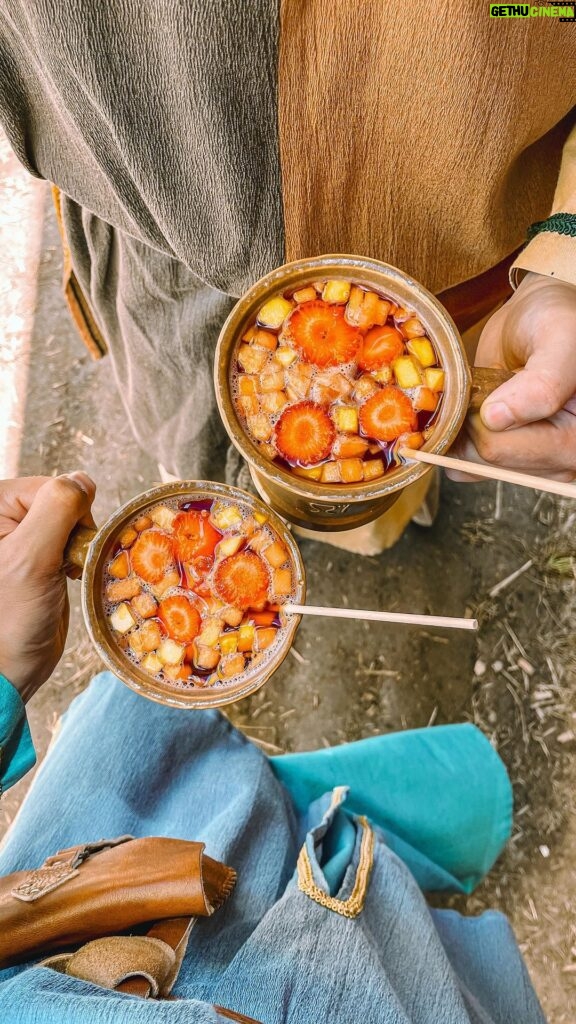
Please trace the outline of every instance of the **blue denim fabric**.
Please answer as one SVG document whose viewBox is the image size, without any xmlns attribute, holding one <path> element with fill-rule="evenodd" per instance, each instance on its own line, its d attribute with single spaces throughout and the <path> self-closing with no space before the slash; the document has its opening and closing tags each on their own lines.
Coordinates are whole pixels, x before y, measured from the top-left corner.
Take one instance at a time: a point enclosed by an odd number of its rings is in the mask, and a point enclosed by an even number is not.
<svg viewBox="0 0 576 1024">
<path fill-rule="evenodd" d="M 508 926 L 500 914 L 487 914 L 472 922 L 430 911 L 411 873 L 378 834 L 364 908 L 351 920 L 314 901 L 299 889 L 294 873 L 302 823 L 265 757 L 216 712 L 185 713 L 145 702 L 105 672 L 75 701 L 0 852 L 0 874 L 40 863 L 46 855 L 73 843 L 129 832 L 135 835 L 169 835 L 205 841 L 207 853 L 236 867 L 239 883 L 229 902 L 211 918 L 197 921 L 174 993 L 184 1001 L 153 1003 L 119 995 L 39 967 L 19 967 L 0 972 L 0 1019 L 7 1024 L 130 1024 L 218 1021 L 211 1003 L 225 1005 L 269 1024 L 426 1024 L 543 1024 L 544 1020 Z M 329 793 L 307 811 L 311 826 L 306 841 L 315 883 L 328 894 L 323 860 L 341 852 L 330 847 L 331 822 L 341 813 Z M 363 830 L 353 818 L 353 849 L 337 897 L 347 900 L 356 880 Z"/>
</svg>

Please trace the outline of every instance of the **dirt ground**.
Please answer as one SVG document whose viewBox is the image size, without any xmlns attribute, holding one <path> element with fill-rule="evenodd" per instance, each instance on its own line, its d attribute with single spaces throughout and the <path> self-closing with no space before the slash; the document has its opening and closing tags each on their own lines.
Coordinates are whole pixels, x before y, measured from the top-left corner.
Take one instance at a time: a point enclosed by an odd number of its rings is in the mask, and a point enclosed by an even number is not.
<svg viewBox="0 0 576 1024">
<path fill-rule="evenodd" d="M 459 485 L 443 480 L 441 517 L 430 531 L 411 526 L 393 551 L 366 559 L 310 541 L 302 541 L 311 602 L 464 615 L 466 608 L 481 620 L 479 634 L 452 634 L 345 621 L 335 630 L 328 621 L 309 619 L 301 625 L 293 653 L 259 695 L 232 708 L 232 719 L 268 751 L 301 750 L 395 730 L 468 720 L 476 723 L 498 749 L 510 772 L 516 797 L 513 839 L 485 882 L 472 896 L 447 901 L 464 912 L 476 914 L 488 907 L 500 908 L 510 917 L 550 1024 L 574 1024 L 576 1018 L 576 701 L 574 694 L 576 644 L 572 624 L 575 605 L 576 511 L 572 505 L 525 490 L 491 484 Z M 101 522 L 123 501 L 157 480 L 157 468 L 135 445 L 118 403 L 108 361 L 93 363 L 75 334 L 60 293 L 61 255 L 48 193 L 35 191 L 45 210 L 31 293 L 31 330 L 18 469 L 23 475 L 85 469 L 99 484 L 95 518 Z M 99 667 L 81 623 L 78 586 L 71 583 L 72 621 L 66 654 L 53 678 L 30 703 L 30 719 L 40 758 L 44 753 L 59 715 Z M 27 269 L 4 254 L 0 287 L 0 313 L 10 307 L 10 293 Z M 7 152 L 0 150 L 5 209 L 20 187 L 20 170 Z M 27 778 L 5 796 L 0 807 L 0 831 L 8 827 L 30 782 Z M 20 356 L 12 342 L 23 326 L 11 322 L 0 347 L 0 369 L 6 373 Z"/>
</svg>

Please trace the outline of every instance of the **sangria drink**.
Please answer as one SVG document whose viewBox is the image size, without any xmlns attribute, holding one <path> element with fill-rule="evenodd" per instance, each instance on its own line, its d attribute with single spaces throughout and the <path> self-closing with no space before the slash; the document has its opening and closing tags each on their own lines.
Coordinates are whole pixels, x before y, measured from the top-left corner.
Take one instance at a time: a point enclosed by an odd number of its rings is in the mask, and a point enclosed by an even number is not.
<svg viewBox="0 0 576 1024">
<path fill-rule="evenodd" d="M 257 689 L 287 654 L 299 617 L 282 613 L 284 603 L 303 599 L 303 568 L 295 543 L 281 521 L 261 503 L 235 488 L 207 484 L 196 493 L 170 494 L 137 511 L 112 534 L 104 550 L 100 578 L 103 624 L 107 642 L 121 658 L 129 684 L 131 675 L 150 677 L 150 693 L 145 684 L 142 691 L 158 700 L 167 689 L 183 697 L 198 698 L 197 707 L 223 703 Z"/>
<path fill-rule="evenodd" d="M 302 286 L 280 290 L 261 305 L 239 341 L 231 365 L 231 388 L 238 415 L 248 437 L 266 459 L 300 478 L 331 486 L 372 483 L 395 471 L 401 462 L 397 453 L 400 446 L 419 448 L 426 442 L 440 409 L 445 385 L 445 372 L 432 336 L 417 314 L 385 293 L 349 279 L 327 277 Z"/>
</svg>

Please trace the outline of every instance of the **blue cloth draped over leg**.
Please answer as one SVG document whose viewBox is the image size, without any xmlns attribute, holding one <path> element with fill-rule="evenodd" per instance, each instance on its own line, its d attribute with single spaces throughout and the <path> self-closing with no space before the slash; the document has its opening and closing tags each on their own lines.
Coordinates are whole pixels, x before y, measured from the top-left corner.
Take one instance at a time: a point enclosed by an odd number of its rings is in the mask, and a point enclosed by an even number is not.
<svg viewBox="0 0 576 1024">
<path fill-rule="evenodd" d="M 151 1003 L 116 994 L 42 968 L 13 968 L 0 973 L 0 1018 L 8 1024 L 107 1024 L 217 1021 L 210 1004 L 217 1002 L 270 1024 L 325 1024 L 359 1019 L 376 1024 L 467 1024 L 542 1024 L 543 1018 L 507 922 L 497 913 L 469 921 L 447 912 L 430 912 L 411 872 L 377 831 L 372 870 L 361 913 L 351 920 L 314 901 L 299 888 L 294 873 L 304 827 L 316 885 L 344 901 L 352 890 L 358 871 L 361 829 L 353 816 L 335 826 L 341 812 L 330 798 L 309 790 L 318 799 L 306 810 L 302 807 L 303 789 L 292 786 L 293 800 L 277 779 L 268 760 L 217 712 L 187 713 L 148 703 L 105 672 L 74 703 L 0 851 L 0 873 L 37 865 L 59 847 L 127 832 L 137 835 L 167 835 L 205 841 L 207 853 L 234 866 L 240 875 L 236 891 L 223 909 L 195 926 L 175 991 L 184 1002 Z M 422 854 L 430 872 L 469 880 L 478 873 L 491 843 L 483 842 L 481 859 L 447 855 L 437 868 L 429 858 L 436 848 L 431 841 Z M 378 767 L 379 748 L 372 747 L 370 763 L 383 795 L 381 822 L 391 835 L 394 779 Z M 351 782 L 354 811 L 362 810 L 356 777 L 339 777 L 339 784 Z M 402 842 L 416 850 L 416 837 L 402 820 Z M 409 757 L 407 747 L 390 757 L 390 773 L 397 757 Z M 406 792 L 399 804 L 407 809 Z M 446 764 L 439 775 L 445 784 Z M 449 760 L 454 771 L 454 746 Z"/>
</svg>

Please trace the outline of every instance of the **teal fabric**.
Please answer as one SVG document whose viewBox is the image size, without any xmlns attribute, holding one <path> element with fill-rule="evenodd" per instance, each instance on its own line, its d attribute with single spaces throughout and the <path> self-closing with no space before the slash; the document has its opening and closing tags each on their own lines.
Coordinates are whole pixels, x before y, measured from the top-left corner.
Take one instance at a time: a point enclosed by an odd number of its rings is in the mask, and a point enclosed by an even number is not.
<svg viewBox="0 0 576 1024">
<path fill-rule="evenodd" d="M 462 724 L 393 733 L 327 749 L 270 758 L 275 775 L 289 791 L 299 814 L 303 814 L 312 802 L 345 781 L 350 791 L 345 805 L 350 813 L 366 815 L 381 831 L 389 847 L 407 864 L 422 889 L 454 889 L 470 893 L 494 863 L 510 835 L 512 820 L 512 791 L 505 767 L 490 743 L 474 725 Z M 337 884 L 339 860 L 344 861 L 352 837 L 342 828 L 330 851 L 324 851 L 323 870 L 331 885 Z"/>
<path fill-rule="evenodd" d="M 0 675 L 0 791 L 10 787 L 26 774 L 35 763 L 36 757 L 22 699 L 16 689 L 5 676 Z"/>
</svg>

